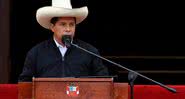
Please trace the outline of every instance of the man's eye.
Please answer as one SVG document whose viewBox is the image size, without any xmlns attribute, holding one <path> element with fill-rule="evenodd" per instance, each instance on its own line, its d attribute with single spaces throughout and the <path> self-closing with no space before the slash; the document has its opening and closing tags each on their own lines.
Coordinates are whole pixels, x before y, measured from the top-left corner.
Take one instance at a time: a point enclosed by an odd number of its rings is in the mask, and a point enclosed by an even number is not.
<svg viewBox="0 0 185 99">
<path fill-rule="evenodd" d="M 67 25 L 64 23 L 59 24 L 62 26 L 63 26 Z"/>
<path fill-rule="evenodd" d="M 62 24 L 62 26 L 65 26 L 67 24 Z"/>
<path fill-rule="evenodd" d="M 75 25 L 76 24 L 72 23 L 70 25 L 71 27 Z"/>
</svg>

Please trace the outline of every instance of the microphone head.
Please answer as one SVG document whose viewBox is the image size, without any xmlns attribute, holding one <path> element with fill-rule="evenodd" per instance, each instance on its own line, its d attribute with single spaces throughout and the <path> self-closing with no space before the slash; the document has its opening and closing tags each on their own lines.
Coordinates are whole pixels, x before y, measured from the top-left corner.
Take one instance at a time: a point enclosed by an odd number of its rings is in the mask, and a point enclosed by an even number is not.
<svg viewBox="0 0 185 99">
<path fill-rule="evenodd" d="M 72 39 L 71 35 L 63 35 L 62 38 L 62 42 L 68 49 L 71 45 L 71 39 Z"/>
</svg>

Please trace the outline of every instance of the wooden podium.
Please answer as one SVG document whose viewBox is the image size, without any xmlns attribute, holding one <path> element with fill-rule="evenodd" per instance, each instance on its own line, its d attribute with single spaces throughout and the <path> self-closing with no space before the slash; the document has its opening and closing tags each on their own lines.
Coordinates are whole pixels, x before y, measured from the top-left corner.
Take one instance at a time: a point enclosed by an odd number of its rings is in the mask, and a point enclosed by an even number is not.
<svg viewBox="0 0 185 99">
<path fill-rule="evenodd" d="M 128 99 L 128 84 L 126 83 L 115 83 L 113 82 L 113 78 L 33 78 L 33 81 L 31 82 L 19 82 L 18 85 L 19 92 L 18 97 L 18 99 Z"/>
</svg>

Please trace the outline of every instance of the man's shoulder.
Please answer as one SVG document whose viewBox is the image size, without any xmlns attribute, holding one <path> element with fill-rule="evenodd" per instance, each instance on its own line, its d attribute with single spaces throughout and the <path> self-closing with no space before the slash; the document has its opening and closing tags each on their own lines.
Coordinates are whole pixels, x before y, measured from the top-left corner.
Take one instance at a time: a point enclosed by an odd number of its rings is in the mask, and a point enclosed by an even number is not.
<svg viewBox="0 0 185 99">
<path fill-rule="evenodd" d="M 45 49 L 52 43 L 51 39 L 47 39 L 49 40 L 45 40 L 38 43 L 29 50 L 29 52 L 34 52 L 40 50 Z"/>
</svg>

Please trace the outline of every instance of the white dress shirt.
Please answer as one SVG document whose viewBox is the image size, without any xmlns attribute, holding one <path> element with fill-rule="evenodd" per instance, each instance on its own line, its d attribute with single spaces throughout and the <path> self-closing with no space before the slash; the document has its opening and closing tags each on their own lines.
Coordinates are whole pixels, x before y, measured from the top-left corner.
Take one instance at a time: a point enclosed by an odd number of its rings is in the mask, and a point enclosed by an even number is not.
<svg viewBox="0 0 185 99">
<path fill-rule="evenodd" d="M 63 46 L 58 43 L 54 37 L 54 40 L 56 44 L 59 49 L 62 56 L 63 58 L 67 50 L 67 47 L 65 46 Z"/>
</svg>

